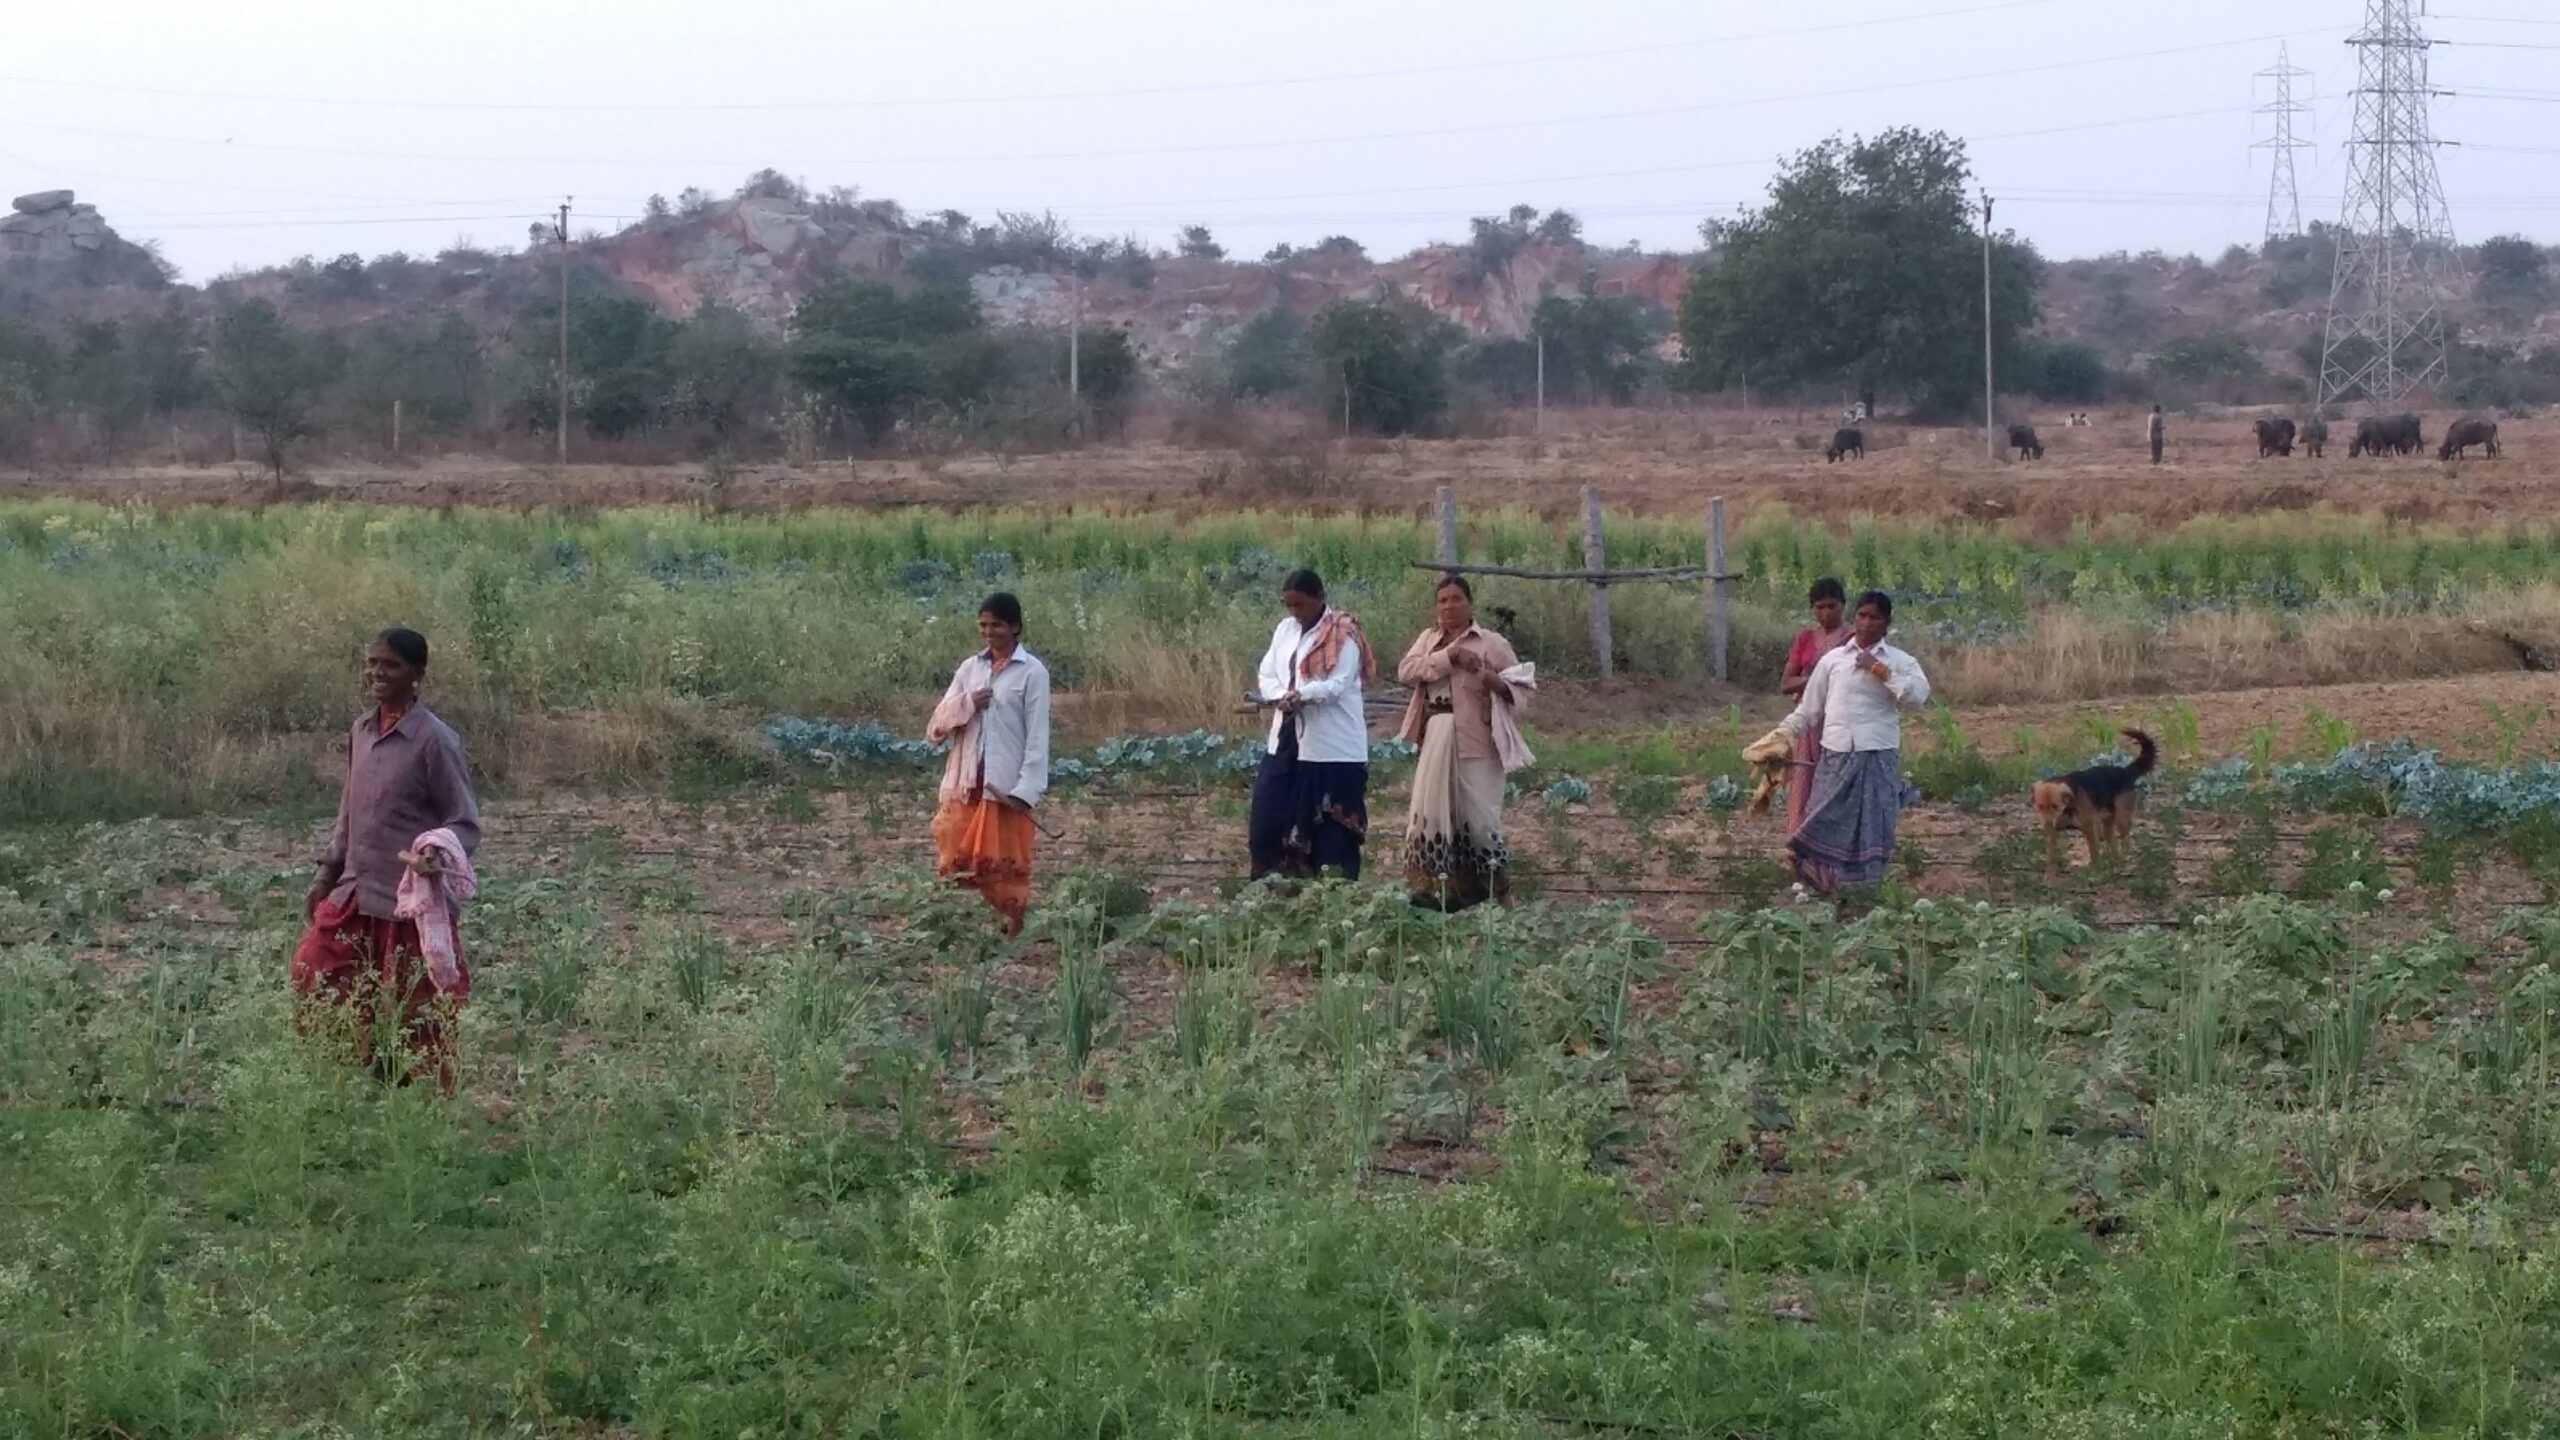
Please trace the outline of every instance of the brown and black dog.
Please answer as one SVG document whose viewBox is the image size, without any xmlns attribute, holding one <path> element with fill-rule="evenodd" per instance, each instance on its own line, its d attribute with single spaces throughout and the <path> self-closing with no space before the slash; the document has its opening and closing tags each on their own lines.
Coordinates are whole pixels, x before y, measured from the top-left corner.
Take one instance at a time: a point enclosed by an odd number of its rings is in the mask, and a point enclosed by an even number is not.
<svg viewBox="0 0 2560 1440">
<path fill-rule="evenodd" d="M 2037 783 L 2031 788 L 2031 803 L 2047 838 L 2048 875 L 2058 868 L 2064 827 L 2076 828 L 2088 843 L 2091 863 L 2095 864 L 2109 844 L 2119 844 L 2130 836 L 2138 784 L 2157 764 L 2157 748 L 2153 738 L 2141 730 L 2128 728 L 2120 733 L 2137 746 L 2137 757 L 2128 765 L 2097 765 Z"/>
</svg>

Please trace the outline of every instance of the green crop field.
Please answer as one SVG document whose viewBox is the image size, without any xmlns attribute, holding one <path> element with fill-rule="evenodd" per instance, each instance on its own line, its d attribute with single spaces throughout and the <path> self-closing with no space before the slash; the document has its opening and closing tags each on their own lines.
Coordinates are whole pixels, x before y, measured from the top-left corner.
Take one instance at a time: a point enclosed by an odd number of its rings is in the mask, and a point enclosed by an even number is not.
<svg viewBox="0 0 2560 1440">
<path fill-rule="evenodd" d="M 2560 1407 L 2560 1269 L 2550 1231 L 2560 1150 L 2560 911 L 2517 911 L 2496 938 L 2465 940 L 2389 889 L 2202 902 L 2175 927 L 2093 928 L 2064 909 L 1902 899 L 1856 919 L 1779 903 L 1665 937 L 1609 906 L 1425 917 L 1384 888 L 1159 902 L 1099 871 L 1056 876 L 1023 947 L 996 947 L 978 906 L 889 863 L 803 875 L 751 837 L 710 864 L 652 859 L 639 837 L 528 849 L 476 909 L 466 1100 L 385 1088 L 290 1035 L 278 971 L 299 879 L 238 826 L 134 825 L 1 850 L 0 1427 L 31 1436 L 444 1435 L 2524 1435 Z M 751 937 L 721 913 L 738 868 L 776 877 Z"/>
<path fill-rule="evenodd" d="M 1617 589 L 1618 683 L 1596 686 L 1576 587 L 1487 582 L 1483 602 L 1552 678 L 1509 812 L 1527 904 L 1451 918 L 1413 911 L 1394 882 L 1405 766 L 1381 748 L 1370 878 L 1297 898 L 1242 885 L 1243 733 L 1223 711 L 1269 633 L 1280 574 L 1313 564 L 1395 649 L 1427 614 L 1428 521 L 1405 514 L 531 512 L 280 506 L 261 511 L 0 502 L 0 1436 L 53 1440 L 376 1437 L 1613 1436 L 2524 1436 L 2560 1416 L 2560 784 L 2549 699 L 2499 639 L 2555 614 L 2549 530 L 2440 531 L 2334 515 L 2095 527 L 2053 544 L 2006 526 L 1877 522 L 1818 528 L 1765 508 L 1735 534 L 1736 668 L 1764 691 L 1813 573 L 1886 587 L 1951 704 L 1911 721 L 1910 773 L 1926 797 L 1882 895 L 1843 910 L 1790 894 L 1737 777 L 1768 700 L 1703 683 L 1696 584 Z M 435 638 L 430 698 L 468 737 L 489 804 L 459 1097 L 382 1085 L 291 1025 L 283 971 L 363 637 L 397 621 Z M 1018 589 L 1060 688 L 1059 779 L 1027 934 L 1000 943 L 983 905 L 922 875 L 933 760 L 914 737 L 992 588 Z M 2122 860 L 2048 878 L 2022 787 L 2110 746 L 2122 722 L 2150 725 L 2169 757 Z M 1579 541 L 1531 512 L 1470 514 L 1470 559 L 1571 568 Z M 1693 564 L 1694 526 L 1611 519 L 1613 564 Z M 2394 729 L 2355 720 L 2438 681 L 2480 686 Z M 2276 690 L 2247 702 L 2182 680 L 2229 673 Z"/>
</svg>

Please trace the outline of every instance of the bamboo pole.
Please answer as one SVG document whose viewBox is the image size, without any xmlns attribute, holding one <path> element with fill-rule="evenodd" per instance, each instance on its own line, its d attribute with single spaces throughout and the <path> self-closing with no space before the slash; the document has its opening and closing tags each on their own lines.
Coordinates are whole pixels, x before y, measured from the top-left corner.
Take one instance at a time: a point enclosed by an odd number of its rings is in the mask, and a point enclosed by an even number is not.
<svg viewBox="0 0 2560 1440">
<path fill-rule="evenodd" d="M 1596 577 L 1591 582 L 1590 631 L 1598 677 L 1604 685 L 1614 679 L 1613 645 L 1610 622 L 1608 580 Z M 1586 569 L 1595 576 L 1607 574 L 1600 495 L 1596 486 L 1586 485 L 1583 489 L 1583 550 Z"/>
<path fill-rule="evenodd" d="M 1717 496 L 1709 500 L 1706 522 L 1707 577 L 1706 582 L 1707 649 L 1711 675 L 1718 684 L 1728 683 L 1729 617 L 1728 613 L 1725 497 Z"/>
</svg>

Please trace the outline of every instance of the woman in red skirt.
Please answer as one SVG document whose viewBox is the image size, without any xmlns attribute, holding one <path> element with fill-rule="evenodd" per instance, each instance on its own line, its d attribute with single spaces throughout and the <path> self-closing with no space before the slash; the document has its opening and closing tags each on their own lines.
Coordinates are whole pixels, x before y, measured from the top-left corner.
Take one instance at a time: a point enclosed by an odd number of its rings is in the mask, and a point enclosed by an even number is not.
<svg viewBox="0 0 2560 1440">
<path fill-rule="evenodd" d="M 452 910 L 418 915 L 422 894 L 440 906 L 469 894 L 469 858 L 479 840 L 478 814 L 462 741 L 417 698 L 429 658 L 428 641 L 415 631 L 396 628 L 382 632 L 367 649 L 364 676 L 374 707 L 355 723 L 349 738 L 349 767 L 329 841 L 305 903 L 310 924 L 292 959 L 297 1031 L 337 1034 L 349 1040 L 355 1060 L 403 1083 L 430 1068 L 443 1094 L 455 1088 L 454 1014 L 469 995 L 469 974 L 451 937 Z M 409 1064 L 382 1052 L 395 1024 Z M 412 904 L 400 905 L 405 876 Z"/>
</svg>

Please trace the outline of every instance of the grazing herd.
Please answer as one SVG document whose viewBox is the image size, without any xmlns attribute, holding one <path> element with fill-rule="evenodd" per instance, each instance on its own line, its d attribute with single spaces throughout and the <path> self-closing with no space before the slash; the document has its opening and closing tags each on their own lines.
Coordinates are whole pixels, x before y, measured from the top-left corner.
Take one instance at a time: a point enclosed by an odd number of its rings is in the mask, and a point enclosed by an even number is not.
<svg viewBox="0 0 2560 1440">
<path fill-rule="evenodd" d="M 2368 417 L 2358 420 L 2350 442 L 2349 457 L 2407 456 L 2425 451 L 2423 418 L 2412 413 Z M 2329 420 L 2317 414 L 2299 424 L 2290 417 L 2272 416 L 2255 419 L 2253 429 L 2260 458 L 2292 456 L 2298 444 L 2312 458 L 2323 458 L 2329 437 Z M 2464 418 L 2449 425 L 2437 453 L 2440 461 L 2451 462 L 2479 449 L 2489 460 L 2502 457 L 2498 427 L 2492 419 Z M 1865 406 L 1854 407 L 1855 420 L 1837 429 L 1824 453 L 1827 463 L 1866 457 L 1863 428 Z M 2022 461 L 2044 459 L 2045 448 L 2032 424 L 2012 424 L 2007 431 L 2008 445 Z M 2070 427 L 2087 426 L 2086 412 L 2075 412 L 2065 422 Z"/>
</svg>

